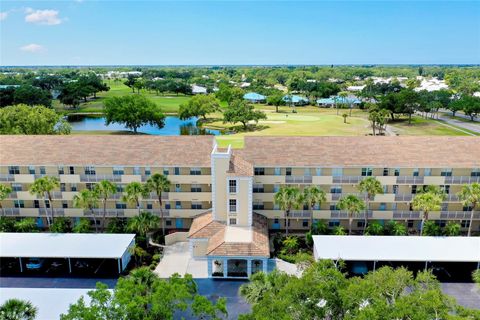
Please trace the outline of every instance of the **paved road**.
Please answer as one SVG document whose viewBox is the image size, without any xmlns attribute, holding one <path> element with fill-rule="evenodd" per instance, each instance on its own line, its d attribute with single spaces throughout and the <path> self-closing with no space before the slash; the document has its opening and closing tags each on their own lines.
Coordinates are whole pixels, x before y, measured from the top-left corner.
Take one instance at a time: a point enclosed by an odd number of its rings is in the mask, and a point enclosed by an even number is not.
<svg viewBox="0 0 480 320">
<path fill-rule="evenodd" d="M 441 120 L 446 123 L 475 132 L 480 134 L 480 125 L 478 122 L 474 122 L 470 123 L 451 118 L 446 116 L 441 113 L 439 113 L 438 119 Z"/>
<path fill-rule="evenodd" d="M 447 294 L 456 298 L 459 304 L 465 307 L 471 308 L 480 309 L 480 291 L 479 287 L 475 284 L 471 283 L 442 283 L 442 291 Z"/>
<path fill-rule="evenodd" d="M 458 117 L 471 121 L 471 118 L 460 111 L 459 111 L 457 112 L 456 112 L 455 116 Z M 451 116 L 452 112 L 444 109 L 441 109 L 440 112 Z M 475 119 L 474 117 L 474 122 L 480 122 L 480 118 L 476 117 Z"/>
</svg>

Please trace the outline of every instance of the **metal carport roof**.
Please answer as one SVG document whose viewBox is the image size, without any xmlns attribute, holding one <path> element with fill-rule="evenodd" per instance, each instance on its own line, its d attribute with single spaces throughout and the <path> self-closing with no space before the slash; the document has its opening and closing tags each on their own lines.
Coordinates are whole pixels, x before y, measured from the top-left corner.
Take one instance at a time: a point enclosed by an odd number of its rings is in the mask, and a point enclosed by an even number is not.
<svg viewBox="0 0 480 320">
<path fill-rule="evenodd" d="M 51 233 L 0 233 L 0 258 L 10 257 L 25 258 L 37 257 L 46 258 L 87 258 L 110 259 L 120 259 L 135 238 L 135 234 L 111 234 Z"/>
<path fill-rule="evenodd" d="M 313 236 L 314 246 L 314 255 L 316 259 L 325 259 L 353 261 L 382 261 L 439 262 L 480 262 L 480 237 L 439 237 L 417 236 L 333 236 L 317 235 Z"/>
</svg>

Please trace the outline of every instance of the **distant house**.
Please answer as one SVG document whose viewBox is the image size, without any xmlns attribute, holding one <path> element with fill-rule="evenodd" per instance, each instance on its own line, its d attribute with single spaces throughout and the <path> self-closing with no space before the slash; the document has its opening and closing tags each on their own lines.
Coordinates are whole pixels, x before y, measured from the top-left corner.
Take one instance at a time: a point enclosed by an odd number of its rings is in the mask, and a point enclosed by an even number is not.
<svg viewBox="0 0 480 320">
<path fill-rule="evenodd" d="M 207 94 L 207 88 L 205 87 L 200 86 L 196 85 L 192 85 L 192 94 Z"/>
<path fill-rule="evenodd" d="M 250 86 L 252 84 L 248 82 L 242 82 L 240 85 L 241 88 L 245 88 Z"/>
<path fill-rule="evenodd" d="M 309 100 L 308 98 L 296 95 L 286 95 L 283 97 L 283 101 L 285 101 L 287 105 L 304 106 L 309 104 Z"/>
<path fill-rule="evenodd" d="M 349 86 L 347 87 L 347 91 L 362 91 L 365 87 L 365 85 L 359 85 L 357 86 Z"/>
<path fill-rule="evenodd" d="M 266 96 L 259 94 L 255 92 L 249 92 L 244 95 L 243 98 L 244 99 L 250 102 L 254 103 L 258 103 L 265 102 L 266 100 Z"/>
<path fill-rule="evenodd" d="M 318 106 L 325 107 L 331 107 L 336 105 L 337 104 L 358 105 L 362 102 L 358 98 L 352 97 L 347 97 L 333 96 L 335 97 L 317 99 L 316 102 Z"/>
</svg>

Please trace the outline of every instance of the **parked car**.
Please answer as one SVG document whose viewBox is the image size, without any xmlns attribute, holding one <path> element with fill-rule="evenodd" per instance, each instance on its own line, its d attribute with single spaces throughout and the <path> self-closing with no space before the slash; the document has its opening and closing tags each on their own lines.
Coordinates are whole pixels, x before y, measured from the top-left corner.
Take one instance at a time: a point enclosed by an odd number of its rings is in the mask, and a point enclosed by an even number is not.
<svg viewBox="0 0 480 320">
<path fill-rule="evenodd" d="M 31 258 L 27 261 L 26 266 L 26 268 L 29 270 L 39 270 L 44 266 L 45 260 L 46 259 L 38 258 Z"/>
</svg>

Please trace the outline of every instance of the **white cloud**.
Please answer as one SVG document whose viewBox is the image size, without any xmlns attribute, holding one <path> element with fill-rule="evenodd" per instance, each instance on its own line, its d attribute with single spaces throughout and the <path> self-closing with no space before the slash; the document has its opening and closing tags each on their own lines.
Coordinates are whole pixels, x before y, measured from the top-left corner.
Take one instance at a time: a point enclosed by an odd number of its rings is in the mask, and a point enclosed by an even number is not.
<svg viewBox="0 0 480 320">
<path fill-rule="evenodd" d="M 4 12 L 0 12 L 0 21 L 2 21 L 6 19 L 8 15 L 8 12 L 6 11 Z"/>
<path fill-rule="evenodd" d="M 33 44 L 30 44 L 20 47 L 20 50 L 24 52 L 33 53 L 40 53 L 46 51 L 46 48 L 40 45 L 32 43 Z"/>
<path fill-rule="evenodd" d="M 42 10 L 35 10 L 31 8 L 27 8 L 25 11 L 26 14 L 25 19 L 26 22 L 44 25 L 56 25 L 61 24 L 63 20 L 59 17 L 59 11 L 50 9 Z"/>
</svg>

